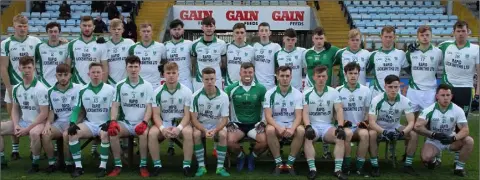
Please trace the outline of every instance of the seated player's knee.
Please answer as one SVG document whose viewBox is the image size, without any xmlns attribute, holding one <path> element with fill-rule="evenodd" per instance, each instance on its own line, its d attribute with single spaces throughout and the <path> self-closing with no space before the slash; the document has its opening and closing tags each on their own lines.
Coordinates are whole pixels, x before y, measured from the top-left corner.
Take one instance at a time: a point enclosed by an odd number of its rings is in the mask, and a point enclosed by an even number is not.
<svg viewBox="0 0 480 180">
<path fill-rule="evenodd" d="M 195 128 L 193 131 L 193 138 L 196 140 L 201 140 L 202 136 L 202 132 L 199 130 Z"/>
<path fill-rule="evenodd" d="M 231 134 L 229 136 L 228 134 L 227 141 L 227 145 L 229 146 L 233 146 L 237 144 L 238 142 L 236 137 L 234 136 L 236 135 Z"/>
<path fill-rule="evenodd" d="M 435 159 L 435 154 L 431 151 L 423 151 L 421 155 L 422 162 L 429 162 L 433 161 L 434 157 Z"/>
<path fill-rule="evenodd" d="M 219 131 L 218 134 L 219 138 L 222 139 L 227 138 L 227 131 L 224 129 L 223 129 Z"/>
<path fill-rule="evenodd" d="M 370 130 L 368 131 L 370 139 L 374 138 L 375 139 L 376 139 L 378 134 L 377 135 L 377 131 L 373 130 Z"/>
<path fill-rule="evenodd" d="M 267 125 L 266 129 L 265 131 L 267 136 L 276 136 L 275 127 L 271 125 Z"/>
<path fill-rule="evenodd" d="M 351 129 L 349 128 L 345 128 L 344 130 L 346 135 L 346 139 L 351 139 L 353 135 L 353 133 Z"/>
<path fill-rule="evenodd" d="M 302 138 L 305 134 L 305 128 L 303 126 L 299 125 L 296 129 L 295 132 L 295 136 L 300 137 L 301 136 Z"/>
<path fill-rule="evenodd" d="M 183 128 L 181 133 L 182 133 L 184 141 L 185 140 L 192 140 L 193 138 L 193 130 L 191 126 L 185 126 L 187 127 Z"/>
<path fill-rule="evenodd" d="M 369 135 L 369 134 L 368 130 L 364 129 L 359 129 L 357 130 L 358 136 L 360 141 L 368 141 Z"/>
<path fill-rule="evenodd" d="M 109 137 L 108 132 L 104 131 L 100 131 L 100 138 L 102 142 L 108 142 L 109 141 Z"/>
<path fill-rule="evenodd" d="M 110 141 L 119 141 L 120 140 L 119 135 L 118 133 L 117 135 L 113 136 L 109 136 Z M 102 139 L 103 139 L 103 138 L 102 137 Z"/>
<path fill-rule="evenodd" d="M 474 139 L 470 136 L 468 136 L 463 139 L 464 146 L 471 147 L 475 146 L 474 145 Z"/>
<path fill-rule="evenodd" d="M 407 138 L 415 140 L 418 138 L 418 134 L 414 131 L 412 130 L 408 133 L 409 135 L 409 137 Z"/>
<path fill-rule="evenodd" d="M 150 128 L 150 130 L 148 132 L 148 136 L 149 140 L 151 138 L 156 139 L 154 138 L 158 138 L 159 133 L 160 135 L 160 130 L 154 126 L 155 127 Z M 146 134 L 145 131 L 144 134 Z"/>
<path fill-rule="evenodd" d="M 52 133 L 48 133 L 50 134 L 43 134 L 41 135 L 41 139 L 44 141 L 50 141 L 52 138 Z"/>
<path fill-rule="evenodd" d="M 37 129 L 33 129 L 29 131 L 30 140 L 33 141 L 33 140 L 37 141 L 40 140 L 41 131 L 35 130 Z"/>
</svg>

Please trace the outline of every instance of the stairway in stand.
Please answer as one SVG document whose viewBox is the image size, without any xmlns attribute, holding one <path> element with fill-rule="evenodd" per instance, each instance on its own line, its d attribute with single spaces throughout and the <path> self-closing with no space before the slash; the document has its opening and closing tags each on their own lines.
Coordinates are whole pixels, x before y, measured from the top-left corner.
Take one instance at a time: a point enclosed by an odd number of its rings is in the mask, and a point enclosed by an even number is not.
<svg viewBox="0 0 480 180">
<path fill-rule="evenodd" d="M 153 28 L 153 38 L 155 41 L 159 41 L 159 34 L 162 28 L 166 28 L 164 27 L 163 26 L 164 20 L 166 19 L 168 10 L 174 2 L 169 0 L 164 0 L 160 1 L 144 1 L 142 5 L 138 15 L 135 20 L 138 30 L 138 41 L 141 39 L 140 34 L 140 27 L 139 25 L 145 22 L 148 22 L 152 24 Z"/>
<path fill-rule="evenodd" d="M 317 16 L 320 20 L 320 22 L 325 30 L 325 33 L 328 41 L 333 45 L 342 48 L 347 46 L 348 36 L 348 32 L 350 28 L 349 24 L 347 24 L 347 20 L 344 16 L 344 13 L 341 8 L 341 4 L 336 1 L 319 1 L 320 9 L 316 12 Z M 313 2 L 308 4 L 315 9 Z"/>
</svg>

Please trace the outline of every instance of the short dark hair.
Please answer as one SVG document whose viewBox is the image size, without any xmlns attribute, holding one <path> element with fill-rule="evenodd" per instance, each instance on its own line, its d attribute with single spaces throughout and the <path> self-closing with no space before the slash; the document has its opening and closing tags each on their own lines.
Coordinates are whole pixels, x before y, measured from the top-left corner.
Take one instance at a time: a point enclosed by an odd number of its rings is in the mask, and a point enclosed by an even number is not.
<svg viewBox="0 0 480 180">
<path fill-rule="evenodd" d="M 270 26 L 269 23 L 265 22 L 263 22 L 259 24 L 258 27 L 259 29 L 261 26 L 268 27 L 270 30 Z"/>
<path fill-rule="evenodd" d="M 232 30 L 238 29 L 242 29 L 242 28 L 246 30 L 246 27 L 244 23 L 237 23 L 233 26 Z"/>
<path fill-rule="evenodd" d="M 59 32 L 61 32 L 61 25 L 59 23 L 55 22 L 51 22 L 47 24 L 45 29 L 48 34 L 48 30 L 53 28 L 56 27 L 58 28 Z"/>
<path fill-rule="evenodd" d="M 175 27 L 181 26 L 182 28 L 184 27 L 184 23 L 179 19 L 174 19 L 176 20 L 171 21 L 169 25 L 170 29 L 177 28 Z"/>
<path fill-rule="evenodd" d="M 344 72 L 347 73 L 348 71 L 357 70 L 359 73 L 360 69 L 361 69 L 359 64 L 355 62 L 350 62 L 346 64 L 344 68 Z"/>
<path fill-rule="evenodd" d="M 383 35 L 385 33 L 389 33 L 393 32 L 393 34 L 397 34 L 395 32 L 395 27 L 388 25 L 387 25 L 383 27 L 381 31 L 381 35 Z"/>
<path fill-rule="evenodd" d="M 314 74 L 319 74 L 324 72 L 328 70 L 328 68 L 326 66 L 322 65 L 317 65 L 319 66 L 315 66 L 313 70 L 313 74 L 316 75 Z"/>
<path fill-rule="evenodd" d="M 70 67 L 68 64 L 64 63 L 57 65 L 56 69 L 56 73 L 69 73 L 71 72 Z"/>
<path fill-rule="evenodd" d="M 125 62 L 128 67 L 128 64 L 137 64 L 135 63 L 141 64 L 141 61 L 139 57 L 135 55 L 130 55 L 126 57 Z"/>
<path fill-rule="evenodd" d="M 399 81 L 400 83 L 400 78 L 396 75 L 391 74 L 387 76 L 386 76 L 384 80 L 385 84 L 390 84 L 394 82 L 395 81 Z"/>
<path fill-rule="evenodd" d="M 426 33 L 424 32 L 428 31 L 432 32 L 431 27 L 427 25 L 423 25 L 419 27 L 417 31 L 417 34 L 422 33 Z"/>
<path fill-rule="evenodd" d="M 279 72 L 283 72 L 288 70 L 290 73 L 291 75 L 292 69 L 290 66 L 281 66 L 277 68 L 276 73 L 279 74 Z"/>
<path fill-rule="evenodd" d="M 93 21 L 93 17 L 91 16 L 83 16 L 80 18 L 81 22 L 92 21 Z"/>
<path fill-rule="evenodd" d="M 205 74 L 216 74 L 216 72 L 214 68 L 210 67 L 207 67 L 203 69 L 202 72 L 202 76 Z"/>
<path fill-rule="evenodd" d="M 284 35 L 285 36 L 292 38 L 296 38 L 297 36 L 296 32 L 293 28 L 289 28 L 285 30 Z"/>
<path fill-rule="evenodd" d="M 91 64 L 90 62 L 89 69 L 90 70 L 92 68 L 96 66 L 103 68 L 103 65 L 101 63 L 97 62 L 92 62 Z"/>
<path fill-rule="evenodd" d="M 443 83 L 439 85 L 436 89 L 436 94 L 438 94 L 440 90 L 452 90 L 452 87 L 450 85 Z"/>
<path fill-rule="evenodd" d="M 453 26 L 453 28 L 454 32 L 457 28 L 464 28 L 462 27 L 466 26 L 468 30 L 469 27 L 468 24 L 466 21 L 461 20 L 457 21 Z"/>
<path fill-rule="evenodd" d="M 254 68 L 255 71 L 255 68 L 253 63 L 249 62 L 245 62 L 241 64 L 241 69 L 243 69 Z"/>
<path fill-rule="evenodd" d="M 201 25 L 215 25 L 216 23 L 214 18 L 210 16 L 206 16 L 208 17 L 204 17 L 201 22 Z"/>
<path fill-rule="evenodd" d="M 316 28 L 312 31 L 312 35 L 316 35 L 320 36 L 325 34 L 324 28 L 322 27 L 318 27 Z"/>
<path fill-rule="evenodd" d="M 30 64 L 35 65 L 34 62 L 34 60 L 32 56 L 22 56 L 19 60 L 19 64 L 23 66 Z"/>
</svg>

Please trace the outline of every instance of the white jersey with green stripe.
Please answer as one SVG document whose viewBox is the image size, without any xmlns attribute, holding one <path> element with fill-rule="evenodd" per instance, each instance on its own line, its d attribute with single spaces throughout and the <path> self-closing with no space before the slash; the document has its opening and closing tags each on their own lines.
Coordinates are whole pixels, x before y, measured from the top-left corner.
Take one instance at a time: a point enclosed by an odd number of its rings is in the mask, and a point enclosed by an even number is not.
<svg viewBox="0 0 480 180">
<path fill-rule="evenodd" d="M 126 63 L 125 61 L 129 54 L 128 55 L 129 49 L 130 47 L 135 44 L 134 40 L 121 38 L 119 42 L 115 43 L 110 40 L 111 41 L 106 42 L 107 53 L 107 57 L 109 72 L 108 83 L 112 85 L 115 85 L 120 81 L 126 78 L 127 75 L 126 70 Z"/>
<path fill-rule="evenodd" d="M 354 90 L 349 89 L 348 85 L 343 85 L 336 88 L 339 93 L 343 106 L 343 112 L 344 120 L 348 120 L 348 121 L 352 122 L 353 126 L 355 126 L 366 118 L 365 116 L 370 104 L 371 98 L 371 94 L 370 89 L 366 86 L 357 83 Z"/>
<path fill-rule="evenodd" d="M 303 76 L 302 76 L 304 64 L 304 51 L 307 49 L 300 47 L 296 47 L 291 51 L 287 51 L 283 48 L 279 51 L 275 53 L 275 62 L 276 66 L 274 67 L 284 66 L 288 66 L 292 68 L 292 72 L 291 74 L 292 76 L 291 85 L 295 88 L 300 91 L 303 89 Z"/>
<path fill-rule="evenodd" d="M 399 76 L 402 69 L 408 67 L 408 63 L 405 58 L 405 52 L 394 48 L 387 51 L 380 49 L 372 53 L 369 59 L 368 69 L 373 68 L 374 77 L 369 86 L 373 86 L 375 90 L 379 91 L 384 92 L 384 80 L 386 76 L 390 75 L 394 75 Z"/>
<path fill-rule="evenodd" d="M 410 100 L 401 94 L 397 94 L 392 105 L 388 102 L 388 98 L 386 93 L 381 93 L 372 99 L 369 110 L 369 115 L 376 115 L 377 117 L 376 123 L 384 129 L 390 129 L 397 128 L 400 124 L 400 120 L 402 113 L 413 113 L 413 109 L 412 109 Z"/>
<path fill-rule="evenodd" d="M 200 89 L 194 93 L 192 97 L 192 101 L 190 111 L 197 114 L 197 119 L 201 124 L 206 125 L 216 125 L 220 121 L 221 121 L 223 117 L 229 117 L 229 99 L 228 95 L 217 87 L 216 88 L 216 94 L 213 98 L 209 98 L 204 89 L 205 88 Z"/>
<path fill-rule="evenodd" d="M 139 57 L 141 61 L 141 67 L 140 76 L 145 80 L 151 83 L 154 90 L 160 86 L 161 78 L 158 68 L 162 59 L 166 59 L 166 50 L 164 44 L 154 41 L 152 41 L 149 45 L 145 46 L 140 42 L 132 46 L 129 50 L 129 55 L 134 55 Z"/>
<path fill-rule="evenodd" d="M 441 110 L 439 104 L 436 102 L 423 110 L 419 116 L 419 120 L 420 119 L 427 121 L 427 128 L 431 131 L 435 133 L 444 133 L 448 135 L 452 135 L 455 134 L 455 130 L 458 124 L 464 123 L 466 124 L 468 123 L 463 109 L 458 106 L 452 102 L 447 106 L 446 110 Z"/>
<path fill-rule="evenodd" d="M 66 122 L 68 122 L 75 106 L 78 98 L 79 92 L 84 86 L 79 84 L 77 84 L 70 82 L 70 83 L 67 88 L 68 89 L 62 90 L 58 89 L 55 83 L 48 91 L 48 99 L 50 107 L 49 109 L 56 115 L 56 117 L 55 121 Z"/>
<path fill-rule="evenodd" d="M 20 109 L 20 113 L 23 120 L 27 122 L 33 123 L 40 112 L 40 106 L 49 106 L 48 99 L 48 90 L 43 83 L 39 82 L 35 77 L 29 87 L 25 87 L 25 85 L 23 81 L 13 87 L 13 93 L 14 105 L 18 105 Z"/>
<path fill-rule="evenodd" d="M 346 79 L 346 75 L 343 70 L 346 65 L 351 62 L 355 62 L 360 65 L 360 70 L 358 80 L 360 84 L 365 85 L 366 85 L 366 70 L 371 53 L 367 50 L 363 49 L 360 49 L 355 52 L 354 52 L 348 47 L 347 47 L 338 51 L 336 55 L 335 56 L 334 64 L 338 64 L 340 65 L 340 69 L 339 73 L 341 73 L 340 76 L 341 83 L 343 83 L 347 82 Z"/>
<path fill-rule="evenodd" d="M 97 37 L 93 37 L 89 42 L 85 42 L 82 37 L 77 39 L 70 42 L 68 46 L 68 57 L 71 61 L 73 69 L 73 79 L 75 83 L 83 84 L 84 85 L 89 83 L 90 79 L 88 75 L 89 66 L 92 62 L 96 62 L 100 63 L 102 61 L 106 61 L 108 57 L 107 56 L 105 44 L 100 44 L 96 42 Z"/>
<path fill-rule="evenodd" d="M 119 116 L 116 118 L 119 120 L 124 120 L 131 124 L 135 125 L 143 121 L 145 114 L 147 105 L 152 103 L 153 98 L 153 90 L 152 86 L 149 82 L 145 81 L 140 77 L 137 84 L 132 84 L 129 78 L 127 77 L 116 84 L 115 93 L 113 102 L 119 102 L 120 104 L 121 111 L 119 111 Z"/>
<path fill-rule="evenodd" d="M 40 81 L 48 87 L 52 87 L 57 82 L 56 75 L 56 67 L 60 64 L 65 63 L 68 53 L 67 49 L 69 44 L 60 44 L 56 46 L 50 46 L 47 41 L 46 43 L 42 43 L 37 45 L 35 49 L 35 58 L 37 66 L 39 66 L 37 74 Z"/>
<path fill-rule="evenodd" d="M 187 40 L 181 39 L 180 41 L 176 43 L 172 41 L 169 41 L 165 42 L 166 53 L 166 57 L 167 61 L 171 62 L 175 62 L 178 66 L 179 74 L 179 80 L 182 82 L 191 82 L 192 77 L 191 76 L 191 61 L 190 54 L 193 42 L 189 40 Z M 191 87 L 191 83 L 187 85 Z"/>
<path fill-rule="evenodd" d="M 333 88 L 325 85 L 320 95 L 316 87 L 310 88 L 304 91 L 304 98 L 303 105 L 308 105 L 309 118 L 312 125 L 325 124 L 332 124 L 334 109 L 334 104 L 341 104 L 342 102 L 340 99 L 339 92 Z"/>
<path fill-rule="evenodd" d="M 37 44 L 41 43 L 41 40 L 39 38 L 32 36 L 28 36 L 22 41 L 17 40 L 14 36 L 11 36 L 1 42 L 0 47 L 0 56 L 9 56 L 9 63 L 7 67 L 11 85 L 19 84 L 22 80 L 21 73 L 19 69 L 19 61 L 21 57 L 26 56 L 34 56 L 35 48 Z"/>
<path fill-rule="evenodd" d="M 442 78 L 443 82 L 444 82 L 454 87 L 473 87 L 473 79 L 476 69 L 476 65 L 480 64 L 479 46 L 468 41 L 463 48 L 458 48 L 454 41 L 449 41 L 441 44 L 439 46 L 443 53 L 444 61 L 444 70 Z"/>
<path fill-rule="evenodd" d="M 289 123 L 293 122 L 295 119 L 295 110 L 299 110 L 303 109 L 303 100 L 302 93 L 294 87 L 290 86 L 288 90 L 286 95 L 282 95 L 281 91 L 279 86 L 272 88 L 265 93 L 265 100 L 263 104 L 263 108 L 271 108 L 273 118 L 276 122 Z"/>
<path fill-rule="evenodd" d="M 270 42 L 266 44 L 262 44 L 258 42 L 257 42 L 253 45 L 255 52 L 254 61 L 255 69 L 257 69 L 255 72 L 255 76 L 259 83 L 263 85 L 268 89 L 275 87 L 275 64 L 274 57 L 275 53 L 282 49 L 280 45 L 276 43 Z"/>
<path fill-rule="evenodd" d="M 85 110 L 86 114 L 85 116 L 88 121 L 94 124 L 99 125 L 104 123 L 110 119 L 110 110 L 115 93 L 115 88 L 108 84 L 102 82 L 98 85 L 94 86 L 90 83 L 84 86 L 84 88 L 80 90 L 74 111 L 71 117 L 71 122 L 77 122 L 78 114 L 82 108 Z"/>
<path fill-rule="evenodd" d="M 254 52 L 255 54 L 254 48 L 250 45 L 246 44 L 242 47 L 238 46 L 233 42 L 227 45 L 227 71 L 225 81 L 225 86 L 227 86 L 239 81 L 240 79 L 240 68 L 242 63 L 249 62 L 253 63 L 254 59 Z"/>
<path fill-rule="evenodd" d="M 184 112 L 184 108 L 191 106 L 192 93 L 190 88 L 180 83 L 177 83 L 175 91 L 173 92 L 168 91 L 168 88 L 166 84 L 164 84 L 157 88 L 154 92 L 152 107 L 159 107 L 160 111 L 161 119 L 163 120 L 164 124 L 168 127 L 173 125 L 175 119 L 181 119 L 186 115 L 184 114 L 190 112 Z M 169 124 L 165 124 L 166 123 L 171 123 Z"/>
<path fill-rule="evenodd" d="M 203 37 L 201 37 L 193 42 L 191 53 L 192 56 L 195 57 L 197 62 L 195 80 L 196 82 L 201 83 L 202 81 L 201 71 L 206 67 L 210 67 L 215 69 L 216 73 L 216 77 L 217 81 L 221 81 L 222 77 L 221 76 L 221 72 L 220 65 L 222 56 L 226 55 L 226 42 L 213 36 L 213 40 L 209 43 L 206 43 Z"/>
<path fill-rule="evenodd" d="M 407 51 L 406 56 L 407 61 L 411 68 L 411 74 L 409 82 L 409 87 L 418 90 L 428 90 L 435 89 L 437 86 L 436 74 L 438 69 L 438 67 L 441 62 L 443 57 L 440 49 L 432 45 L 425 51 L 419 50 L 412 52 Z"/>
</svg>

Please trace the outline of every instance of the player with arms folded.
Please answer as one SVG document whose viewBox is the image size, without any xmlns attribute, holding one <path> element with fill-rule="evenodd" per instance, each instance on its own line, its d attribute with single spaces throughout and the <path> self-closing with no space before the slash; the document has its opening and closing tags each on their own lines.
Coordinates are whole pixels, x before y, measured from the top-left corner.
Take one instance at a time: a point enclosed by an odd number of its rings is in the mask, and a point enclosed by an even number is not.
<svg viewBox="0 0 480 180">
<path fill-rule="evenodd" d="M 254 50 L 252 46 L 246 43 L 246 27 L 244 23 L 236 23 L 233 27 L 233 31 L 234 41 L 227 45 L 227 72 L 225 78 L 225 86 L 228 86 L 237 82 L 241 80 L 240 73 L 240 67 L 242 63 L 249 62 L 253 62 L 254 58 Z"/>
<path fill-rule="evenodd" d="M 260 41 L 255 43 L 253 46 L 255 51 L 254 64 L 258 71 L 255 71 L 255 76 L 259 83 L 265 86 L 267 90 L 271 89 L 271 88 L 275 87 L 275 68 L 274 57 L 275 53 L 281 50 L 281 46 L 278 44 L 270 41 L 271 32 L 270 29 L 270 25 L 266 22 L 261 22 L 258 27 L 258 33 Z"/>
</svg>

